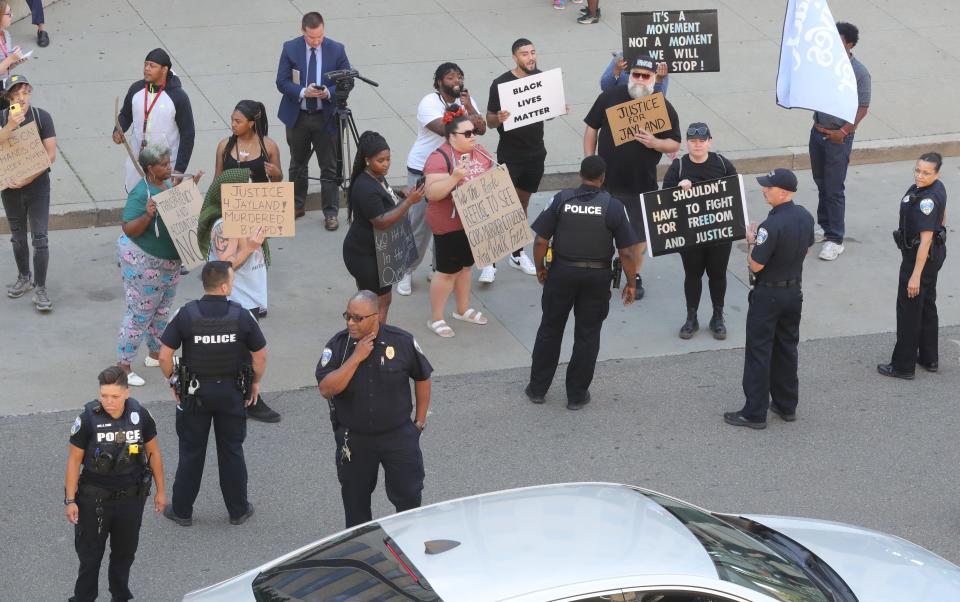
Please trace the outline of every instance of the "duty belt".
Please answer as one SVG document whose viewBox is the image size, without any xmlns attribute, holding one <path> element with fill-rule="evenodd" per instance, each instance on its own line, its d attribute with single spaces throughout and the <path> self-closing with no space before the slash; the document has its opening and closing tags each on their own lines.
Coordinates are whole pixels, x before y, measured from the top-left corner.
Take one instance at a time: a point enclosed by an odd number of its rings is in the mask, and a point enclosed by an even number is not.
<svg viewBox="0 0 960 602">
<path fill-rule="evenodd" d="M 554 260 L 560 264 L 574 267 L 596 269 L 610 269 L 611 265 L 610 261 L 575 261 L 559 257 Z"/>
<path fill-rule="evenodd" d="M 114 490 L 107 489 L 91 485 L 83 485 L 79 487 L 79 494 L 81 498 L 90 498 L 104 501 L 128 498 L 133 498 L 139 496 L 140 485 L 134 485 L 128 486 L 122 489 Z"/>
<path fill-rule="evenodd" d="M 756 284 L 761 287 L 774 288 L 792 288 L 794 287 L 799 288 L 801 285 L 801 279 L 789 279 L 791 280 L 775 281 L 760 281 Z"/>
</svg>

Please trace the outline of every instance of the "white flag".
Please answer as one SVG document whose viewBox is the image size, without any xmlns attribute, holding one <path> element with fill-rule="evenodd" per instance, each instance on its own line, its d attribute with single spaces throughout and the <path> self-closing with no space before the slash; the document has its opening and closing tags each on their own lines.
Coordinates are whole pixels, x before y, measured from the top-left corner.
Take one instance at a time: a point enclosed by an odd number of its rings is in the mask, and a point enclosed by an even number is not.
<svg viewBox="0 0 960 602">
<path fill-rule="evenodd" d="M 843 119 L 850 123 L 854 122 L 858 106 L 858 95 L 856 79 L 846 50 L 842 42 L 826 0 L 788 0 L 783 30 L 780 61 L 777 82 L 777 103 L 784 108 L 803 108 L 823 112 Z"/>
</svg>

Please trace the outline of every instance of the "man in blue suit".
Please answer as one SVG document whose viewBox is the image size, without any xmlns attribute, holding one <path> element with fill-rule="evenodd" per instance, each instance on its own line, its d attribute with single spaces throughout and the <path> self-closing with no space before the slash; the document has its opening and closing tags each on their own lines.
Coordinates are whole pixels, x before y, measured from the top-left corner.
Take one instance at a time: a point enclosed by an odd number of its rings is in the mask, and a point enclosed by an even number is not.
<svg viewBox="0 0 960 602">
<path fill-rule="evenodd" d="M 321 173 L 321 194 L 326 230 L 338 229 L 338 189 L 336 181 L 336 162 L 337 124 L 334 105 L 335 83 L 321 74 L 350 67 L 343 45 L 325 36 L 323 17 L 317 12 L 307 12 L 302 19 L 302 36 L 285 42 L 279 61 L 276 85 L 282 96 L 278 116 L 286 127 L 286 138 L 290 151 L 289 175 L 294 184 L 296 218 L 304 215 L 309 160 L 315 150 Z"/>
</svg>

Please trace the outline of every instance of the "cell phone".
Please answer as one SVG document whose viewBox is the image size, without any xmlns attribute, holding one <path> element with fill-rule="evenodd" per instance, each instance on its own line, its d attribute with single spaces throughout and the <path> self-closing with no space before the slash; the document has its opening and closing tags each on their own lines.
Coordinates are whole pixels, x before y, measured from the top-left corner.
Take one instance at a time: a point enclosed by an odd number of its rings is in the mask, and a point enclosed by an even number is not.
<svg viewBox="0 0 960 602">
<path fill-rule="evenodd" d="M 464 163 L 470 160 L 470 153 L 465 153 L 460 156 L 461 163 Z"/>
<path fill-rule="evenodd" d="M 21 112 L 21 105 L 18 103 L 12 103 L 9 107 L 9 115 L 13 115 L 17 114 Z"/>
<path fill-rule="evenodd" d="M 414 188 L 418 188 L 422 187 L 425 183 L 425 176 L 420 176 L 415 183 L 415 184 Z"/>
</svg>

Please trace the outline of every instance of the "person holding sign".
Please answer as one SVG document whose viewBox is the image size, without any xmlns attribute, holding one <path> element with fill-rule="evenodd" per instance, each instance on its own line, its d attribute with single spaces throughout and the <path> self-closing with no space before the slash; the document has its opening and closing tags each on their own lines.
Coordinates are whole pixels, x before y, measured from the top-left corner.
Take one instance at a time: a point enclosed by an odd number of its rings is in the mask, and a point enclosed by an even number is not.
<svg viewBox="0 0 960 602">
<path fill-rule="evenodd" d="M 616 245 L 627 280 L 621 295 L 625 306 L 634 302 L 636 292 L 635 277 L 643 260 L 640 241 L 630 224 L 622 203 L 601 189 L 605 174 L 605 161 L 596 155 L 583 159 L 580 170 L 581 186 L 577 189 L 558 192 L 532 226 L 537 235 L 534 244 L 538 281 L 543 285 L 542 304 L 543 313 L 533 350 L 530 381 L 525 391 L 531 402 L 542 405 L 557 368 L 564 330 L 571 310 L 575 313 L 574 346 L 566 376 L 567 410 L 578 410 L 590 402 L 589 387 L 592 381 L 599 349 L 602 324 L 609 312 L 611 280 L 619 281 L 619 266 L 612 275 L 611 259 Z M 552 259 L 547 270 L 545 259 L 552 240 Z"/>
<path fill-rule="evenodd" d="M 483 174 L 494 166 L 489 154 L 475 141 L 478 132 L 474 124 L 467 116 L 448 112 L 445 116 L 446 142 L 430 155 L 424 167 L 426 197 L 429 202 L 425 216 L 434 235 L 435 271 L 430 288 L 431 317 L 427 325 L 437 335 L 445 338 L 455 336 L 454 330 L 443 319 L 445 307 L 451 293 L 455 295 L 456 307 L 452 318 L 478 325 L 485 325 L 489 320 L 480 312 L 468 306 L 472 282 L 471 269 L 475 261 L 463 225 L 452 198 L 452 191 L 461 184 Z"/>
<path fill-rule="evenodd" d="M 46 277 L 49 263 L 48 230 L 50 199 L 50 169 L 46 168 L 26 179 L 12 183 L 0 193 L 11 233 L 11 239 L 18 276 L 14 284 L 8 287 L 7 293 L 9 298 L 19 298 L 35 287 L 33 302 L 39 312 L 50 312 L 53 307 L 46 288 Z M 46 110 L 31 106 L 32 86 L 25 76 L 19 74 L 8 77 L 3 95 L 10 103 L 9 108 L 0 112 L 0 144 L 5 143 L 17 128 L 35 123 L 45 152 L 51 164 L 56 160 L 56 134 L 52 118 Z M 28 224 L 34 251 L 32 276 L 30 270 L 30 251 L 27 242 L 27 232 Z"/>
<path fill-rule="evenodd" d="M 616 86 L 599 95 L 584 120 L 586 125 L 583 141 L 584 156 L 589 156 L 597 152 L 607 163 L 607 173 L 603 188 L 623 203 L 639 238 L 644 241 L 642 209 L 638 195 L 658 189 L 656 168 L 664 153 L 675 153 L 680 147 L 679 119 L 676 111 L 669 101 L 664 101 L 670 125 L 669 129 L 653 134 L 642 129 L 636 139 L 619 145 L 615 145 L 607 113 L 608 108 L 653 94 L 657 70 L 655 62 L 648 57 L 640 56 L 630 68 L 630 81 L 626 87 Z M 643 298 L 644 292 L 641 281 L 637 281 L 637 299 Z"/>
<path fill-rule="evenodd" d="M 386 323 L 389 306 L 392 300 L 391 285 L 381 286 L 373 230 L 386 230 L 407 216 L 409 209 L 424 199 L 423 185 L 410 189 L 404 199 L 400 200 L 386 182 L 391 160 L 391 151 L 386 141 L 378 132 L 366 131 L 360 136 L 359 143 L 352 170 L 348 201 L 348 214 L 352 220 L 343 244 L 343 259 L 348 270 L 355 279 L 358 290 L 371 290 L 379 296 L 378 310 L 380 323 Z"/>
<path fill-rule="evenodd" d="M 180 275 L 181 262 L 175 245 L 158 211 L 152 196 L 172 187 L 170 179 L 172 171 L 171 150 L 162 144 L 149 144 L 140 151 L 138 161 L 146 176 L 129 194 L 122 217 L 122 233 L 118 240 L 117 248 L 126 305 L 126 310 L 118 335 L 118 365 L 128 374 L 128 384 L 135 386 L 144 386 L 145 380 L 133 371 L 131 365 L 145 336 L 149 353 L 143 364 L 149 367 L 159 366 L 160 338 L 167 324 Z M 198 183 L 203 174 L 202 170 L 193 177 Z"/>
<path fill-rule="evenodd" d="M 723 310 L 726 287 L 726 273 L 733 242 L 722 242 L 717 244 L 680 250 L 685 275 L 684 290 L 688 317 L 678 333 L 681 339 L 690 339 L 699 328 L 697 316 L 702 290 L 702 279 L 705 271 L 708 277 L 709 289 L 714 312 L 708 327 L 717 340 L 724 340 L 727 334 L 723 316 Z M 688 190 L 695 184 L 737 174 L 736 169 L 730 161 L 719 154 L 710 152 L 712 138 L 709 127 L 704 122 L 691 123 L 686 132 L 688 154 L 673 161 L 664 177 L 663 189 L 678 187 Z"/>
<path fill-rule="evenodd" d="M 754 233 L 752 226 L 747 233 L 747 243 L 753 246 L 748 255 L 751 274 L 756 281 L 750 294 L 747 318 L 743 386 L 746 402 L 740 411 L 724 413 L 723 418 L 727 424 L 755 429 L 765 429 L 768 409 L 789 423 L 795 420 L 799 391 L 797 371 L 799 331 L 803 297 L 801 288 L 803 261 L 814 240 L 813 231 L 814 219 L 806 209 L 791 200 L 797 189 L 797 178 L 791 170 L 780 168 L 757 178 L 765 200 L 772 208 L 767 218 Z"/>
</svg>

